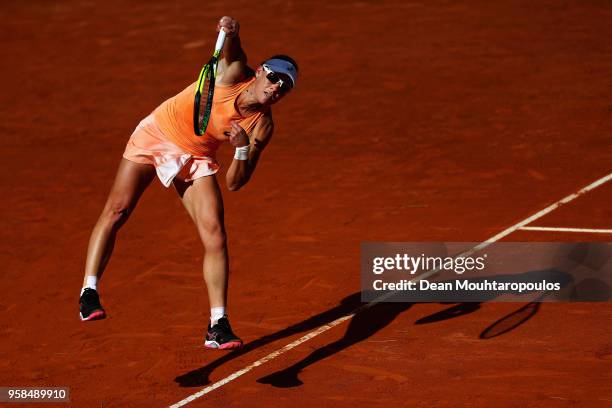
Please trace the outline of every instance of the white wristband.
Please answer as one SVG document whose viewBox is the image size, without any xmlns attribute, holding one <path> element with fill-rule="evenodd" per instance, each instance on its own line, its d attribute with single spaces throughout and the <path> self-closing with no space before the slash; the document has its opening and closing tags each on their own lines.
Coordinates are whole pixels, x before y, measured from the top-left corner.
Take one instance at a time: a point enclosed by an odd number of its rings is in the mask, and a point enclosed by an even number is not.
<svg viewBox="0 0 612 408">
<path fill-rule="evenodd" d="M 249 152 L 250 146 L 248 145 L 245 146 L 236 148 L 235 151 L 234 159 L 237 160 L 247 160 Z"/>
</svg>

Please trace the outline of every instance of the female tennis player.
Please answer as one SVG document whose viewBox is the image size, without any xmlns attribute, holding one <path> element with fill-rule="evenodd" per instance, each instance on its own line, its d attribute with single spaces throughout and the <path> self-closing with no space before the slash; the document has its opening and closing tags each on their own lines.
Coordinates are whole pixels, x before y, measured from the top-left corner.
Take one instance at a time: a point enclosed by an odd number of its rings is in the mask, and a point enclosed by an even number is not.
<svg viewBox="0 0 612 408">
<path fill-rule="evenodd" d="M 224 224 L 222 195 L 215 175 L 220 167 L 214 155 L 221 144 L 228 142 L 235 147 L 235 155 L 226 175 L 226 184 L 230 191 L 239 190 L 252 176 L 262 152 L 271 140 L 273 129 L 271 106 L 287 95 L 296 84 L 299 68 L 292 58 L 282 55 L 272 57 L 253 70 L 247 64 L 247 58 L 240 44 L 239 24 L 235 19 L 225 16 L 218 22 L 217 31 L 224 30 L 227 34 L 217 72 L 211 117 L 204 135 L 196 136 L 194 132 L 194 105 L 195 83 L 161 104 L 136 127 L 128 142 L 105 206 L 92 232 L 89 242 L 83 287 L 80 298 L 80 316 L 83 321 L 105 318 L 106 314 L 100 303 L 97 285 L 110 258 L 118 231 L 127 220 L 141 195 L 156 175 L 166 188 L 173 184 L 186 209 L 196 226 L 204 247 L 204 277 L 209 297 L 211 316 L 204 344 L 211 348 L 230 349 L 242 347 L 242 342 L 232 331 L 227 317 L 228 255 Z"/>
</svg>

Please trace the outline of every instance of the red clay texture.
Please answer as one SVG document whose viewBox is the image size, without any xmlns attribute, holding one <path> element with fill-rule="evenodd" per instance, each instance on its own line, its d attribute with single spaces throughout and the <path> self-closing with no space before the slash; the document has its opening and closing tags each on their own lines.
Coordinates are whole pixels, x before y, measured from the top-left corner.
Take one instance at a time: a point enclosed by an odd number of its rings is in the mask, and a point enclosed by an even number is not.
<svg viewBox="0 0 612 408">
<path fill-rule="evenodd" d="M 0 298 L 0 386 L 69 386 L 72 407 L 166 407 L 229 375 L 360 305 L 360 243 L 379 241 L 482 241 L 611 172 L 612 5 L 605 2 L 555 1 L 234 1 L 230 2 L 110 0 L 103 2 L 3 2 L 0 9 L 2 47 L 0 107 L 0 148 L 3 154 Z M 495 303 L 461 304 L 379 304 L 187 405 L 195 407 L 357 407 L 608 407 L 612 405 L 611 303 Z M 140 120 L 195 79 L 214 46 L 216 20 L 224 14 L 240 20 L 242 43 L 253 65 L 278 52 L 294 56 L 302 69 L 298 87 L 274 109 L 275 135 L 249 184 L 238 192 L 228 192 L 221 177 L 231 261 L 229 312 L 234 330 L 244 341 L 244 349 L 230 352 L 209 351 L 203 345 L 209 307 L 201 273 L 203 250 L 196 230 L 173 190 L 154 182 L 123 229 L 99 290 L 108 318 L 83 324 L 77 315 L 88 237 L 103 206 L 128 137 Z M 611 229 L 612 188 L 604 186 L 547 216 L 539 225 Z M 610 240 L 609 236 L 520 231 L 505 240 L 536 241 Z M 225 174 L 234 150 L 226 145 L 218 155 Z"/>
</svg>

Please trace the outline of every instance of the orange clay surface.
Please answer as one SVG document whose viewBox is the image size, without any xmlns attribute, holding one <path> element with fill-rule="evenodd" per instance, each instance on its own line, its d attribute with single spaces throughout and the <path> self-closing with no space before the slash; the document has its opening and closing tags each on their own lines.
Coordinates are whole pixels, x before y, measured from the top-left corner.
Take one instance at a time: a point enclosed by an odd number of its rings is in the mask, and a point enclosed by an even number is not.
<svg viewBox="0 0 612 408">
<path fill-rule="evenodd" d="M 602 2 L 554 1 L 445 2 L 369 1 L 179 1 L 112 1 L 4 2 L 0 6 L 2 57 L 0 64 L 0 147 L 3 154 L 0 296 L 0 386 L 68 386 L 74 407 L 165 407 L 236 371 L 359 305 L 359 247 L 363 241 L 482 241 L 611 172 L 612 5 Z M 609 303 L 482 304 L 448 305 L 434 304 L 380 304 L 188 405 L 196 407 L 391 407 L 612 407 L 612 308 Z M 234 354 L 205 350 L 202 343 L 209 309 L 201 275 L 202 248 L 195 229 L 174 192 L 154 181 L 121 234 L 100 288 L 109 319 L 82 324 L 78 317 L 78 300 L 88 239 L 108 192 L 127 139 L 139 120 L 194 79 L 213 48 L 215 19 L 229 14 L 241 21 L 243 45 L 253 65 L 278 51 L 296 57 L 302 74 L 297 89 L 275 109 L 276 133 L 252 181 L 241 191 L 230 194 L 222 181 L 231 258 L 230 313 L 234 328 L 248 346 Z M 543 218 L 533 225 L 612 229 L 612 185 L 605 185 Z M 610 240 L 610 236 L 518 231 L 505 240 L 524 241 Z M 226 145 L 219 155 L 226 170 L 233 151 Z"/>
</svg>

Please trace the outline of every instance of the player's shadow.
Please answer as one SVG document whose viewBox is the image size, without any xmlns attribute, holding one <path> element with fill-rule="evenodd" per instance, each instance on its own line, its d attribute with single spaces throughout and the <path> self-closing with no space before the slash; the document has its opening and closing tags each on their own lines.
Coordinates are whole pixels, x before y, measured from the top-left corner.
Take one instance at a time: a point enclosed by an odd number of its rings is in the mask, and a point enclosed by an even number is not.
<svg viewBox="0 0 612 408">
<path fill-rule="evenodd" d="M 326 311 L 272 334 L 262 337 L 244 345 L 241 349 L 233 351 L 221 357 L 202 367 L 179 376 L 174 379 L 180 386 L 185 387 L 201 386 L 209 383 L 209 375 L 218 367 L 235 358 L 273 342 L 299 333 L 308 332 L 319 328 L 353 312 L 364 304 L 361 301 L 361 291 L 345 297 L 338 306 Z M 390 323 L 400 313 L 411 307 L 413 303 L 379 303 L 363 311 L 352 318 L 344 338 L 343 348 L 369 337 Z"/>
<path fill-rule="evenodd" d="M 360 308 L 359 312 L 351 318 L 343 337 L 314 351 L 303 359 L 289 367 L 259 379 L 258 382 L 280 387 L 293 387 L 303 384 L 297 376 L 301 370 L 317 362 L 368 338 L 391 323 L 399 314 L 407 310 L 416 303 L 432 301 L 425 297 L 421 299 L 417 298 L 412 302 L 402 302 L 395 294 L 386 299 L 386 303 L 376 303 L 365 305 L 361 301 L 362 292 L 356 292 L 343 299 L 338 306 L 279 331 L 246 344 L 243 348 L 229 353 L 200 368 L 191 371 L 175 378 L 175 382 L 184 387 L 202 386 L 209 383 L 209 375 L 218 367 L 244 354 L 273 342 L 299 333 L 312 331 L 351 313 Z M 513 313 L 497 321 L 479 335 L 484 339 L 500 335 L 514 329 L 524 323 L 536 314 L 539 308 L 538 298 Z M 492 291 L 489 299 L 469 300 L 465 303 L 445 302 L 454 304 L 451 307 L 418 320 L 415 325 L 438 322 L 470 314 L 480 309 L 483 300 L 493 300 L 498 294 Z M 562 272 L 551 270 L 532 271 L 517 275 L 494 276 L 498 282 L 532 281 L 546 277 L 568 283 L 571 279 Z M 469 280 L 473 282 L 483 281 L 493 277 L 483 277 Z M 511 325 L 504 324 L 509 318 L 513 321 Z"/>
<path fill-rule="evenodd" d="M 378 303 L 356 314 L 351 320 L 343 337 L 314 351 L 304 358 L 293 365 L 257 380 L 257 382 L 283 388 L 299 386 L 303 384 L 297 375 L 305 368 L 346 348 L 369 337 L 377 331 L 389 324 L 398 314 L 407 309 L 405 306 L 428 301 L 432 296 L 428 295 L 420 299 L 416 297 L 411 299 L 415 303 Z M 454 305 L 444 310 L 418 320 L 414 324 L 422 324 L 438 322 L 470 314 L 480 309 L 483 301 L 492 300 L 499 296 L 499 291 L 459 293 L 449 292 L 447 298 L 452 299 L 464 298 L 467 302 Z M 486 329 L 479 337 L 483 339 L 506 333 L 516 328 L 534 316 L 539 309 L 539 301 L 543 299 L 546 293 L 542 293 L 532 302 L 513 313 L 497 321 Z M 498 275 L 494 277 L 496 282 L 533 282 L 545 279 L 555 282 L 560 282 L 563 288 L 573 281 L 569 274 L 553 269 L 547 269 L 539 271 L 532 271 L 519 274 L 505 275 Z M 467 279 L 473 283 L 480 283 L 493 278 L 492 276 Z M 387 301 L 401 300 L 400 295 L 393 295 L 399 298 L 390 297 Z M 504 323 L 509 319 L 513 322 L 510 326 Z M 480 302 L 472 301 L 469 296 L 479 300 Z M 523 313 L 523 308 L 528 313 Z M 519 319 L 513 318 L 520 315 Z"/>
</svg>

